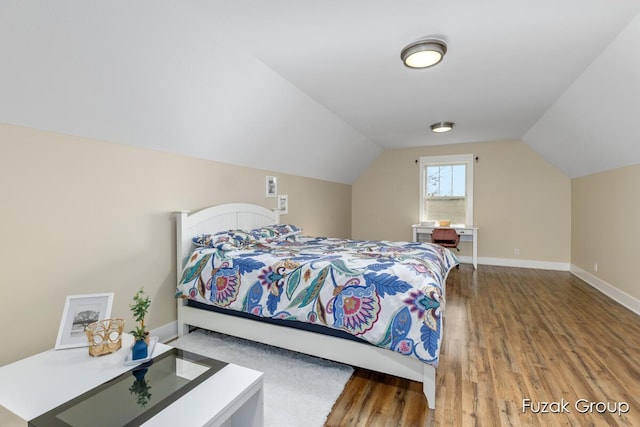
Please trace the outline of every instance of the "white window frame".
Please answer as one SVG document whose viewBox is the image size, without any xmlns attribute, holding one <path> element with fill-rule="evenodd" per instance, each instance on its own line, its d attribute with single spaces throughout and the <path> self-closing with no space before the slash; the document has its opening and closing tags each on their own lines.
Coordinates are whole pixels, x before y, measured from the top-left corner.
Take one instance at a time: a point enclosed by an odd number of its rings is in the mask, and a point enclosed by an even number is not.
<svg viewBox="0 0 640 427">
<path fill-rule="evenodd" d="M 465 225 L 469 226 L 474 224 L 473 219 L 473 178 L 474 174 L 473 170 L 474 158 L 474 154 L 465 154 L 461 155 L 427 156 L 420 157 L 419 161 L 420 169 L 419 217 L 421 222 L 427 220 L 423 216 L 424 209 L 425 185 L 426 181 L 425 176 L 426 166 L 443 165 L 457 164 L 464 163 L 466 167 L 466 179 L 465 183 L 466 187 L 466 221 Z"/>
</svg>

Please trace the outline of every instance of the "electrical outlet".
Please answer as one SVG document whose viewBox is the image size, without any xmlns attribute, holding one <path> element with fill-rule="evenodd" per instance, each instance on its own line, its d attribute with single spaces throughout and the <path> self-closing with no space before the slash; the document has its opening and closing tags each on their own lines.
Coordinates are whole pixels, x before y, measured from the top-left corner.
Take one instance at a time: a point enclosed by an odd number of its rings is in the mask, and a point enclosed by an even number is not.
<svg viewBox="0 0 640 427">
<path fill-rule="evenodd" d="M 598 263 L 596 263 L 598 262 L 594 263 L 594 271 L 597 272 L 598 272 Z"/>
<path fill-rule="evenodd" d="M 514 248 L 513 252 L 515 256 L 519 256 L 520 254 L 520 249 L 518 248 Z"/>
</svg>

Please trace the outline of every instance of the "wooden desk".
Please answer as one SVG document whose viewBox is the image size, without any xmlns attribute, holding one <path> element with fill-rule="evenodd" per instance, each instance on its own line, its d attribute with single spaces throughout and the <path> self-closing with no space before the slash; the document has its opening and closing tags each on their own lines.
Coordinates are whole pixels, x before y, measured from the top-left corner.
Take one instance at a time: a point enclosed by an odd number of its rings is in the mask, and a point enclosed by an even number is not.
<svg viewBox="0 0 640 427">
<path fill-rule="evenodd" d="M 418 241 L 418 234 L 427 234 L 431 235 L 432 231 L 436 228 L 453 228 L 460 237 L 461 241 L 472 241 L 472 263 L 475 269 L 477 269 L 477 241 L 478 227 L 474 226 L 454 227 L 447 227 L 425 226 L 418 224 L 412 225 L 413 233 L 413 241 Z"/>
</svg>

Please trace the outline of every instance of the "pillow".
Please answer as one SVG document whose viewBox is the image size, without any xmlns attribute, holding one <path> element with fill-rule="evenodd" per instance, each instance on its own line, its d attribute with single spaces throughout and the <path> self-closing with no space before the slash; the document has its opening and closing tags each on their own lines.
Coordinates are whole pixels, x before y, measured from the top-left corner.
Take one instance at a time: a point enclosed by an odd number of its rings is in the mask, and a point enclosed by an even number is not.
<svg viewBox="0 0 640 427">
<path fill-rule="evenodd" d="M 207 247 L 211 244 L 212 236 L 213 235 L 207 234 L 202 234 L 202 235 L 194 237 L 192 239 L 193 244 L 198 247 Z"/>
<path fill-rule="evenodd" d="M 279 241 L 287 239 L 289 237 L 294 236 L 300 234 L 302 230 L 294 225 L 288 224 L 280 224 L 274 226 L 279 234 L 277 240 Z"/>
<path fill-rule="evenodd" d="M 249 232 L 252 238 L 257 241 L 269 242 L 280 241 L 297 234 L 301 233 L 302 229 L 290 224 L 279 224 L 275 225 L 270 225 L 254 229 Z"/>
<path fill-rule="evenodd" d="M 262 227 L 251 230 L 249 233 L 254 241 L 263 242 L 270 242 L 275 240 L 278 236 L 276 232 L 272 229 L 268 227 Z"/>
<path fill-rule="evenodd" d="M 246 231 L 240 230 L 230 230 L 212 234 L 204 234 L 193 238 L 192 241 L 197 246 L 214 248 L 226 250 L 240 249 L 248 245 L 251 241 L 251 236 Z"/>
</svg>

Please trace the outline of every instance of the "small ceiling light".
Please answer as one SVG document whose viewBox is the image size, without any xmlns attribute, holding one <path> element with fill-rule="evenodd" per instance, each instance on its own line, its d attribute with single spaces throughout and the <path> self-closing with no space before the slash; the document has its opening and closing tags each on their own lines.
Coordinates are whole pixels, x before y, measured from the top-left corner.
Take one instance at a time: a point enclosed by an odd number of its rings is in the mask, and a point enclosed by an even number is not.
<svg viewBox="0 0 640 427">
<path fill-rule="evenodd" d="M 426 38 L 414 42 L 406 46 L 401 52 L 401 58 L 404 64 L 410 68 L 417 68 L 421 69 L 430 67 L 439 63 L 447 52 L 447 46 L 444 41 L 437 39 Z"/>
<path fill-rule="evenodd" d="M 454 122 L 438 122 L 440 123 L 435 123 L 430 126 L 432 132 L 437 133 L 441 133 L 448 132 L 452 130 L 455 124 Z"/>
</svg>

